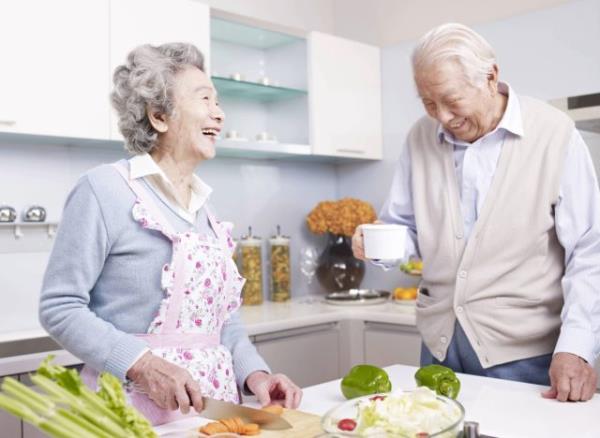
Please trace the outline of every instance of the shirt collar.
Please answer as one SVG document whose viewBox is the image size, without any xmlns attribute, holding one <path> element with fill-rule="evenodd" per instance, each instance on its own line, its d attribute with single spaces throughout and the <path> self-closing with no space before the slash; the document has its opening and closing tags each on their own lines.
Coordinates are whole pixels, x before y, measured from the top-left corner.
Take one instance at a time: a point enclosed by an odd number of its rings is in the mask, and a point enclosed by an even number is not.
<svg viewBox="0 0 600 438">
<path fill-rule="evenodd" d="M 508 99 L 505 111 L 498 125 L 495 130 L 485 135 L 487 136 L 501 129 L 511 133 L 517 136 L 524 136 L 523 124 L 520 105 L 517 95 L 509 84 L 504 82 L 498 82 L 498 91 L 503 94 L 507 95 Z M 469 144 L 468 143 L 456 140 L 453 135 L 444 129 L 442 125 L 438 123 L 437 134 L 441 144 L 445 140 L 451 143 Z"/>
<path fill-rule="evenodd" d="M 148 153 L 145 153 L 134 156 L 129 160 L 130 166 L 130 179 L 136 179 L 146 177 L 155 177 L 161 181 L 160 188 L 171 193 L 162 193 L 170 197 L 174 197 L 174 186 L 160 167 Z M 197 212 L 205 203 L 208 199 L 213 189 L 201 180 L 195 173 L 192 177 L 192 195 L 189 206 L 187 210 L 192 213 Z"/>
</svg>

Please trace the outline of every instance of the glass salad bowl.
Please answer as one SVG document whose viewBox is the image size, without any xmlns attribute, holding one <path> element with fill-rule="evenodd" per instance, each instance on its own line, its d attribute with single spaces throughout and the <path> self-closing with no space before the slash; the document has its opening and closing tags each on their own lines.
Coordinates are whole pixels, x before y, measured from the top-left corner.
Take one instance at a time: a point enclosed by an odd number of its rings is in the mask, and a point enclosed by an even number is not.
<svg viewBox="0 0 600 438">
<path fill-rule="evenodd" d="M 439 395 L 427 388 L 422 387 L 411 391 L 401 391 L 384 394 L 376 394 L 349 400 L 335 407 L 326 413 L 321 421 L 322 428 L 330 437 L 411 438 L 457 438 L 462 430 L 465 413 L 463 406 L 455 400 Z"/>
</svg>

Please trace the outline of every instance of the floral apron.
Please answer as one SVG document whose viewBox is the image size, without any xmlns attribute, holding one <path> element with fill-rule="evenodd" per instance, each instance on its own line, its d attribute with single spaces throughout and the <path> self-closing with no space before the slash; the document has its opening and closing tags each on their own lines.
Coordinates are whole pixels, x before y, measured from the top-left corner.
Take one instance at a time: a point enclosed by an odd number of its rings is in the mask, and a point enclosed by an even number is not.
<svg viewBox="0 0 600 438">
<path fill-rule="evenodd" d="M 161 281 L 165 294 L 156 316 L 150 325 L 146 334 L 135 334 L 149 344 L 153 354 L 186 369 L 200 386 L 202 395 L 231 402 L 240 402 L 234 374 L 231 354 L 220 342 L 220 335 L 223 324 L 241 305 L 241 290 L 245 280 L 239 274 L 232 258 L 234 246 L 230 233 L 232 225 L 218 222 L 207 212 L 210 223 L 218 238 L 189 231 L 176 233 L 151 197 L 147 189 L 138 181 L 129 179 L 128 169 L 118 164 L 113 164 L 137 197 L 132 211 L 134 219 L 145 229 L 158 231 L 172 242 L 172 260 L 163 267 Z M 171 411 L 160 408 L 144 394 L 128 389 L 127 394 L 130 402 L 155 425 L 163 424 L 183 417 L 179 410 Z M 82 377 L 88 386 L 95 388 L 98 373 L 86 365 L 82 371 Z"/>
</svg>

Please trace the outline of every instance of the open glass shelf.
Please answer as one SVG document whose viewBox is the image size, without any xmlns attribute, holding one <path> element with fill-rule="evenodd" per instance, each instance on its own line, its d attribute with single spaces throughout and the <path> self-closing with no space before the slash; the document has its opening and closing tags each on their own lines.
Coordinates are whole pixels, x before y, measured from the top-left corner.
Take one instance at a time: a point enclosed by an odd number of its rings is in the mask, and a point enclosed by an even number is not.
<svg viewBox="0 0 600 438">
<path fill-rule="evenodd" d="M 233 79 L 217 76 L 212 76 L 212 80 L 220 96 L 229 96 L 244 99 L 265 102 L 289 99 L 306 95 L 308 91 L 304 90 L 270 85 L 264 85 L 259 83 Z"/>
<path fill-rule="evenodd" d="M 285 158 L 296 158 L 311 155 L 311 149 L 310 145 L 273 142 L 249 141 L 241 141 L 222 139 L 217 142 L 216 149 L 216 153 L 218 157 L 266 159 Z"/>
<path fill-rule="evenodd" d="M 299 37 L 262 28 L 212 17 L 211 20 L 211 39 L 264 50 L 292 43 L 301 40 Z"/>
</svg>

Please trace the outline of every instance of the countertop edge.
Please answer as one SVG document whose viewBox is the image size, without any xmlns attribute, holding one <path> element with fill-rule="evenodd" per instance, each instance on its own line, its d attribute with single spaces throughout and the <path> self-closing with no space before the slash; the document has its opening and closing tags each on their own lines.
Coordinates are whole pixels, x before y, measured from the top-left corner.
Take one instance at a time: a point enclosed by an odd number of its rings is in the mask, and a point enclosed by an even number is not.
<svg viewBox="0 0 600 438">
<path fill-rule="evenodd" d="M 277 303 L 267 302 L 259 306 L 242 308 L 241 315 L 248 336 L 256 336 L 317 325 L 352 320 L 373 322 L 405 326 L 415 330 L 416 319 L 414 309 L 390 303 L 363 307 L 349 306 L 335 306 L 326 304 L 320 301 L 313 301 L 300 300 L 284 303 Z M 65 350 L 58 349 L 51 351 L 43 351 L 0 358 L 0 376 L 22 373 L 35 370 L 43 358 L 49 354 L 55 354 L 57 363 L 64 365 L 71 365 L 81 363 L 75 356 Z M 0 334 L 0 348 L 3 344 L 23 342 L 47 341 L 51 337 L 42 329 L 14 332 L 14 337 L 9 333 Z"/>
</svg>

